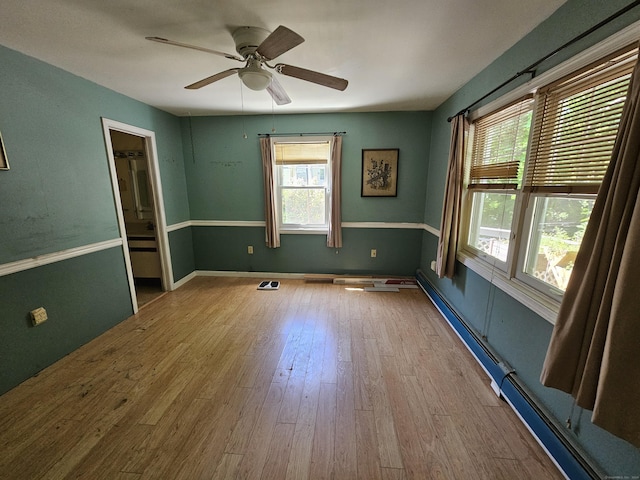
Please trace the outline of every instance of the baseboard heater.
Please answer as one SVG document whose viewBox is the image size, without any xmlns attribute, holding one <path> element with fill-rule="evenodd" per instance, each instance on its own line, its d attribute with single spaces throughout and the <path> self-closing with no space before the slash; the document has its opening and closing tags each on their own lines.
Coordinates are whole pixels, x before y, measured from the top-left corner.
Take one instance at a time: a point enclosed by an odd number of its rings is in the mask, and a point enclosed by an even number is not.
<svg viewBox="0 0 640 480">
<path fill-rule="evenodd" d="M 524 386 L 516 378 L 512 369 L 495 354 L 462 319 L 431 284 L 422 271 L 418 271 L 416 277 L 418 284 L 433 303 L 489 376 L 494 390 L 508 402 L 514 411 L 565 476 L 570 479 L 597 479 L 602 478 L 587 460 L 585 452 L 580 452 L 565 436 L 555 423 L 533 399 Z"/>
</svg>

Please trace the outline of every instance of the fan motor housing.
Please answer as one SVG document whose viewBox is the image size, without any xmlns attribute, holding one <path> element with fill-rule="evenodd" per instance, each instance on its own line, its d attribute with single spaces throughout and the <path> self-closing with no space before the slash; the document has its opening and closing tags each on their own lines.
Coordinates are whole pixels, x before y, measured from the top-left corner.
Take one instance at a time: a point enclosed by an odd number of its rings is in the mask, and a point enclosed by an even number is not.
<svg viewBox="0 0 640 480">
<path fill-rule="evenodd" d="M 256 51 L 259 45 L 272 33 L 263 28 L 246 26 L 245 27 L 241 27 L 233 31 L 232 36 L 236 46 L 236 51 L 245 59 Z"/>
</svg>

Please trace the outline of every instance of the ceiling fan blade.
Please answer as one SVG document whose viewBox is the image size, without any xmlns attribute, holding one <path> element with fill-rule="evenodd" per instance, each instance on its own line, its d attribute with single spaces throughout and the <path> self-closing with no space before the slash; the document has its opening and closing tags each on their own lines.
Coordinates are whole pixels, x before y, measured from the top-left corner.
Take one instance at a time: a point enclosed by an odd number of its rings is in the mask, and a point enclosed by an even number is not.
<svg viewBox="0 0 640 480">
<path fill-rule="evenodd" d="M 216 74 L 201 80 L 185 87 L 185 89 L 198 89 L 220 80 L 237 73 L 241 69 L 237 68 L 233 68 Z"/>
<path fill-rule="evenodd" d="M 346 89 L 348 85 L 348 81 L 344 79 L 324 74 L 314 71 L 302 68 L 284 64 L 277 64 L 274 68 L 281 74 L 293 77 L 342 91 Z"/>
<path fill-rule="evenodd" d="M 160 37 L 144 37 L 148 40 L 175 46 L 192 49 L 224 57 L 230 59 L 239 61 L 244 62 L 243 59 L 235 55 L 222 52 L 206 48 L 183 43 L 167 39 Z"/>
<path fill-rule="evenodd" d="M 281 85 L 277 80 L 274 75 L 270 84 L 266 89 L 269 93 L 277 105 L 283 105 L 291 103 L 291 100 Z"/>
<path fill-rule="evenodd" d="M 280 25 L 276 30 L 269 35 L 258 47 L 256 51 L 259 54 L 267 60 L 273 59 L 279 56 L 298 45 L 304 42 L 304 38 L 286 27 Z"/>
</svg>

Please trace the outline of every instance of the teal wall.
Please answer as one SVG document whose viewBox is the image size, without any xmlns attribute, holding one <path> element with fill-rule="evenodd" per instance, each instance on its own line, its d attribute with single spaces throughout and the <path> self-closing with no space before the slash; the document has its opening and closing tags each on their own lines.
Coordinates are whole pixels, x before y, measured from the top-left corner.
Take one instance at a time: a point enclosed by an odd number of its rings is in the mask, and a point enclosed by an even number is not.
<svg viewBox="0 0 640 480">
<path fill-rule="evenodd" d="M 365 275 L 394 275 L 411 276 L 415 274 L 420 258 L 422 235 L 421 230 L 343 228 L 343 249 L 326 248 L 326 235 L 281 235 L 281 248 L 271 249 L 264 245 L 265 227 L 194 227 L 193 236 L 197 270 L 302 273 L 323 273 Z M 247 254 L 247 245 L 254 245 L 254 255 Z M 369 252 L 374 247 L 377 251 L 377 258 L 371 258 Z"/>
<path fill-rule="evenodd" d="M 387 112 L 383 113 L 353 113 L 228 117 L 199 117 L 182 119 L 185 166 L 192 220 L 264 220 L 262 168 L 258 134 L 271 132 L 274 125 L 278 133 L 305 133 L 346 131 L 343 141 L 342 158 L 342 216 L 344 222 L 422 222 L 430 144 L 431 112 Z M 363 148 L 400 148 L 399 165 L 398 196 L 391 198 L 364 198 L 360 197 L 361 153 Z M 247 133 L 247 139 L 243 139 L 243 132 Z"/>
<path fill-rule="evenodd" d="M 169 224 L 189 219 L 179 123 L 177 118 L 118 94 L 44 63 L 0 46 L 0 126 L 11 168 L 0 176 L 0 230 L 0 264 L 119 237 L 101 121 L 103 117 L 155 131 L 156 136 L 167 220 Z"/>
<path fill-rule="evenodd" d="M 195 271 L 195 259 L 194 257 L 192 228 L 183 228 L 168 233 L 169 241 L 171 252 L 171 258 L 173 275 L 176 282 Z"/>
<path fill-rule="evenodd" d="M 169 224 L 189 220 L 179 119 L 22 54 L 0 46 L 0 127 L 11 169 L 0 174 L 0 265 L 118 238 L 119 233 L 101 121 L 103 117 L 155 131 L 167 220 Z M 132 310 L 122 248 L 116 247 L 103 251 L 0 277 L 0 356 L 0 394 L 64 355 L 131 315 Z M 28 321 L 29 311 L 42 306 L 49 312 L 49 321 L 33 328 Z M 176 251 L 186 249 L 187 264 L 191 245 L 183 242 L 171 248 Z"/>
<path fill-rule="evenodd" d="M 274 126 L 279 133 L 348 132 L 343 137 L 342 160 L 342 217 L 344 222 L 398 222 L 421 223 L 424 209 L 431 124 L 431 112 L 388 112 L 384 113 L 355 113 L 229 117 L 203 117 L 182 119 L 182 126 L 186 176 L 192 220 L 264 221 L 262 168 L 258 133 L 270 133 Z M 264 228 L 240 227 L 212 227 L 198 226 L 193 229 L 196 269 L 201 270 L 413 275 L 419 262 L 421 233 L 409 229 L 347 228 L 343 230 L 343 248 L 337 252 L 326 247 L 326 235 L 281 235 L 281 246 L 278 250 L 265 248 Z M 362 148 L 399 148 L 398 197 L 377 198 L 362 198 L 360 192 Z M 254 245 L 254 255 L 247 255 L 247 245 Z M 369 258 L 372 247 L 378 250 L 377 258 Z"/>
<path fill-rule="evenodd" d="M 431 282 L 458 314 L 478 333 L 486 335 L 488 345 L 516 370 L 517 376 L 563 426 L 571 415 L 573 429 L 566 434 L 578 444 L 611 476 L 632 478 L 640 473 L 640 452 L 629 444 L 590 423 L 591 412 L 576 407 L 572 410 L 572 398 L 564 393 L 542 386 L 539 379 L 541 369 L 552 330 L 552 325 L 459 263 L 454 280 L 440 279 L 429 269 L 430 261 L 436 258 L 437 238 L 425 231 L 422 246 L 421 267 Z M 569 0 L 548 19 L 500 57 L 452 96 L 432 114 L 432 135 L 424 217 L 425 223 L 439 228 L 450 138 L 450 126 L 447 119 L 516 73 L 631 2 L 627 1 Z M 640 18 L 640 6 L 623 17 L 565 51 L 556 55 L 540 66 L 538 74 L 549 69 Z M 519 84 L 515 83 L 485 101 L 491 101 Z"/>
<path fill-rule="evenodd" d="M 131 298 L 126 278 L 125 266 L 121 246 L 5 276 L 0 276 L 0 290 L 2 294 L 2 305 L 0 320 L 0 394 L 6 391 L 115 325 L 132 314 Z M 37 307 L 45 307 L 49 320 L 36 327 L 32 327 L 29 312 Z"/>
</svg>

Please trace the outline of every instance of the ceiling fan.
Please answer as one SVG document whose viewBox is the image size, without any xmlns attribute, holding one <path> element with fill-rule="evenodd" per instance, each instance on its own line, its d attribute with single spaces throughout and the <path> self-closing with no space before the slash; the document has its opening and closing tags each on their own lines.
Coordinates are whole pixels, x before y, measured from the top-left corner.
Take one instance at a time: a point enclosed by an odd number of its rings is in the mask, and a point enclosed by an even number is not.
<svg viewBox="0 0 640 480">
<path fill-rule="evenodd" d="M 232 68 L 210 76 L 185 87 L 187 89 L 198 89 L 237 73 L 244 85 L 253 90 L 262 90 L 266 89 L 278 105 L 289 104 L 291 100 L 273 74 L 264 67 L 274 70 L 278 73 L 342 91 L 346 89 L 348 81 L 344 79 L 295 66 L 279 63 L 272 66 L 267 63 L 305 41 L 304 38 L 286 27 L 280 25 L 273 33 L 258 27 L 247 27 L 237 28 L 232 34 L 239 56 L 197 46 L 187 44 L 158 37 L 146 37 L 147 40 L 201 51 L 245 63 L 244 67 Z"/>
</svg>

